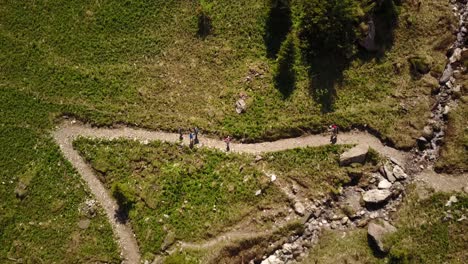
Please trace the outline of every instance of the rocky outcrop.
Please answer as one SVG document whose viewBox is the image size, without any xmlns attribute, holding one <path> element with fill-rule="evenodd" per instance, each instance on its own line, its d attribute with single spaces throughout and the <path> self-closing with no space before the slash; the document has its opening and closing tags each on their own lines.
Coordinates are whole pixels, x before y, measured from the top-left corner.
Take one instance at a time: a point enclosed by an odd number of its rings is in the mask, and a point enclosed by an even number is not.
<svg viewBox="0 0 468 264">
<path fill-rule="evenodd" d="M 389 245 L 385 245 L 383 241 L 383 239 L 385 235 L 393 233 L 397 231 L 397 229 L 392 225 L 386 221 L 382 220 L 378 220 L 380 221 L 373 221 L 369 223 L 368 228 L 368 236 L 372 246 L 373 244 L 379 252 L 385 253 L 389 251 L 390 247 Z"/>
<path fill-rule="evenodd" d="M 353 163 L 364 163 L 366 159 L 367 154 L 369 150 L 369 146 L 364 144 L 362 144 L 354 147 L 345 152 L 340 155 L 340 166 L 346 166 Z"/>
</svg>

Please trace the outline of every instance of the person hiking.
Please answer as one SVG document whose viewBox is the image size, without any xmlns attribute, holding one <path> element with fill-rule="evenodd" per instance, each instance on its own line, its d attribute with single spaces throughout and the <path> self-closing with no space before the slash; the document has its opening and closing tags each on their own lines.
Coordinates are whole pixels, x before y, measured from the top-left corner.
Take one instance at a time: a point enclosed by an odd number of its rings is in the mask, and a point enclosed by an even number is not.
<svg viewBox="0 0 468 264">
<path fill-rule="evenodd" d="M 193 148 L 194 144 L 194 133 L 190 130 L 189 136 L 190 142 L 189 147 L 192 148 Z"/>
<path fill-rule="evenodd" d="M 182 142 L 183 140 L 183 132 L 181 128 L 178 128 L 179 140 L 180 141 Z"/>
<path fill-rule="evenodd" d="M 230 147 L 231 137 L 229 136 L 227 136 L 224 140 L 226 144 L 226 152 L 229 152 L 230 151 Z"/>
<path fill-rule="evenodd" d="M 198 144 L 199 143 L 198 136 L 199 130 L 196 126 L 194 129 L 194 144 Z"/>
<path fill-rule="evenodd" d="M 336 144 L 337 140 L 338 128 L 338 126 L 334 124 L 333 124 L 329 126 L 329 131 L 331 132 L 331 136 L 330 140 L 331 144 Z"/>
</svg>

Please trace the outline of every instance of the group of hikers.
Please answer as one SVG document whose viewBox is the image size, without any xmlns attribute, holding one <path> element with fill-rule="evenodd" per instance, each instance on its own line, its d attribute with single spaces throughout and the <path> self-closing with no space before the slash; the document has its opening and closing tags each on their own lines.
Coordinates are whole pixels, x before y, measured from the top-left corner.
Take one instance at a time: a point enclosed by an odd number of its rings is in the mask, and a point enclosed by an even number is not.
<svg viewBox="0 0 468 264">
<path fill-rule="evenodd" d="M 189 129 L 189 141 L 190 139 L 189 148 L 193 148 L 195 144 L 199 144 L 199 141 L 198 137 L 199 133 L 199 129 L 196 127 L 192 128 L 194 129 Z M 335 124 L 333 124 L 328 127 L 328 130 L 331 134 L 330 140 L 331 144 L 336 144 L 337 140 L 338 130 L 338 126 Z M 228 137 L 224 138 L 224 142 L 226 143 L 226 152 L 230 152 L 230 144 L 232 139 L 230 136 L 226 136 Z M 179 137 L 179 141 L 182 142 L 183 140 L 183 132 L 182 128 L 179 128 L 178 131 Z"/>
<path fill-rule="evenodd" d="M 199 129 L 196 127 L 192 128 L 194 129 L 189 129 L 189 147 L 193 149 L 194 145 L 199 144 L 199 139 L 198 137 L 199 133 Z M 229 152 L 230 150 L 230 143 L 232 139 L 230 136 L 227 136 L 224 140 L 224 141 L 226 144 L 226 151 Z M 184 137 L 183 134 L 183 130 L 184 129 L 180 128 L 178 130 L 179 137 L 179 141 L 182 142 Z"/>
</svg>

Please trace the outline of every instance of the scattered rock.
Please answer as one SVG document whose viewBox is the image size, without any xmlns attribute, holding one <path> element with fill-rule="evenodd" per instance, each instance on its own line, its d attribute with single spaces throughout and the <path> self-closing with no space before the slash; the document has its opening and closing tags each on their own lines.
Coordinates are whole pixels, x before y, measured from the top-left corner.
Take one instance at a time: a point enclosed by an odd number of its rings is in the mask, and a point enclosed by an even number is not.
<svg viewBox="0 0 468 264">
<path fill-rule="evenodd" d="M 417 144 L 419 149 L 422 150 L 426 148 L 428 144 L 428 142 L 426 138 L 425 137 L 421 137 L 417 139 Z"/>
<path fill-rule="evenodd" d="M 434 131 L 432 127 L 430 126 L 425 126 L 423 129 L 423 130 L 422 134 L 424 138 L 425 138 L 429 141 L 430 140 L 434 137 Z"/>
<path fill-rule="evenodd" d="M 259 155 L 256 155 L 255 158 L 256 159 L 253 161 L 258 162 L 264 159 L 263 158 L 263 157 Z"/>
<path fill-rule="evenodd" d="M 14 190 L 14 192 L 16 196 L 16 198 L 21 199 L 21 200 L 25 198 L 27 194 L 27 185 L 21 181 L 20 180 Z"/>
<path fill-rule="evenodd" d="M 341 220 L 341 223 L 342 225 L 346 225 L 348 223 L 349 219 L 346 215 L 345 218 L 344 216 Z"/>
<path fill-rule="evenodd" d="M 396 179 L 401 180 L 403 180 L 407 178 L 408 176 L 403 170 L 402 168 L 397 165 L 393 168 L 393 175 L 394 175 Z"/>
<path fill-rule="evenodd" d="M 246 110 L 246 104 L 245 100 L 241 98 L 237 101 L 235 107 L 236 105 L 236 112 L 239 114 L 244 113 Z"/>
<path fill-rule="evenodd" d="M 371 204 L 373 205 L 383 203 L 387 201 L 390 197 L 392 193 L 388 190 L 384 190 L 372 189 L 374 190 L 370 190 L 364 193 L 363 198 L 363 199 L 367 204 Z"/>
<path fill-rule="evenodd" d="M 366 159 L 367 154 L 369 150 L 369 146 L 364 144 L 362 144 L 356 146 L 345 152 L 340 155 L 340 166 L 345 166 L 354 163 L 364 163 Z"/>
<path fill-rule="evenodd" d="M 392 183 L 396 181 L 396 179 L 393 174 L 393 170 L 390 164 L 386 163 L 388 164 L 385 164 L 383 168 L 385 177 L 388 178 L 386 179 Z"/>
<path fill-rule="evenodd" d="M 262 192 L 260 188 L 259 190 L 258 190 L 255 192 L 255 196 L 259 196 Z"/>
<path fill-rule="evenodd" d="M 450 63 L 452 64 L 458 61 L 460 61 L 461 57 L 462 49 L 458 48 L 456 48 L 453 53 L 449 60 Z"/>
<path fill-rule="evenodd" d="M 448 64 L 442 75 L 442 76 L 439 81 L 440 84 L 444 84 L 450 80 L 450 78 L 453 74 L 453 70 L 451 65 L 449 64 Z"/>
<path fill-rule="evenodd" d="M 392 193 L 393 197 L 398 197 L 402 192 L 403 194 L 404 188 L 403 184 L 399 183 L 401 182 L 397 182 L 393 184 L 392 189 Z"/>
<path fill-rule="evenodd" d="M 305 208 L 304 206 L 301 202 L 297 202 L 294 204 L 294 208 L 295 212 L 301 216 L 304 216 L 305 212 Z"/>
<path fill-rule="evenodd" d="M 88 218 L 92 218 L 96 216 L 97 212 L 97 204 L 96 200 L 92 199 L 87 199 L 85 202 L 80 205 L 79 210 L 80 214 Z"/>
<path fill-rule="evenodd" d="M 88 219 L 83 219 L 79 221 L 78 225 L 80 229 L 86 229 L 88 228 L 90 224 L 90 220 Z"/>
<path fill-rule="evenodd" d="M 382 220 L 378 221 L 372 221 L 368 226 L 368 236 L 372 242 L 376 245 L 378 250 L 383 253 L 387 253 L 388 252 L 390 248 L 388 245 L 384 245 L 383 240 L 384 235 L 385 235 L 396 232 L 397 230 L 395 227 L 386 221 Z"/>
<path fill-rule="evenodd" d="M 457 203 L 458 202 L 458 198 L 457 200 L 456 196 L 452 195 L 449 199 L 445 205 L 445 206 L 449 207 L 450 206 L 454 203 Z"/>
<path fill-rule="evenodd" d="M 279 259 L 274 255 L 272 255 L 270 256 L 266 259 L 261 262 L 261 264 L 283 264 L 284 262 Z"/>
<path fill-rule="evenodd" d="M 387 189 L 391 188 L 392 184 L 392 182 L 391 184 L 388 180 L 384 179 L 383 180 L 379 182 L 378 187 L 380 189 Z"/>
</svg>

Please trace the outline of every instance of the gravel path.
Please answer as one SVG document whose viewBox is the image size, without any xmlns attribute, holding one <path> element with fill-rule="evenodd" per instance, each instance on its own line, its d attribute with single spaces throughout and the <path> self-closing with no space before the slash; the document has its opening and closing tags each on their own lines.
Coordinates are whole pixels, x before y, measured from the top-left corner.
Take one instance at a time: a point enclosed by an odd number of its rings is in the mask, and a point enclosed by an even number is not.
<svg viewBox="0 0 468 264">
<path fill-rule="evenodd" d="M 115 214 L 118 207 L 116 203 L 110 194 L 96 176 L 92 169 L 72 146 L 73 140 L 80 136 L 94 138 L 110 140 L 114 139 L 123 138 L 137 140 L 141 142 L 147 142 L 157 140 L 169 142 L 178 142 L 178 134 L 172 133 L 153 131 L 124 127 L 112 129 L 102 128 L 96 128 L 72 122 L 62 123 L 53 133 L 54 138 L 64 155 L 72 164 L 86 182 L 95 197 L 103 207 L 118 239 L 122 252 L 124 263 L 140 263 L 140 257 L 139 248 L 134 234 L 131 228 L 128 224 L 122 224 L 116 219 Z M 284 139 L 272 142 L 257 143 L 249 144 L 231 143 L 231 151 L 235 152 L 256 154 L 257 153 L 278 151 L 309 146 L 319 146 L 329 144 L 329 135 L 309 135 L 303 137 Z M 384 145 L 376 137 L 366 132 L 356 131 L 339 134 L 338 140 L 337 144 L 366 144 L 381 154 L 395 159 L 404 164 L 409 154 Z M 220 149 L 225 150 L 225 144 L 222 140 L 211 138 L 202 137 L 200 139 L 200 146 Z M 228 240 L 244 235 L 242 234 L 233 234 L 217 239 Z M 187 247 L 197 247 L 197 245 L 189 243 L 183 243 Z M 210 242 L 213 243 L 220 240 L 216 239 Z M 188 144 L 187 135 L 184 140 Z"/>
</svg>

